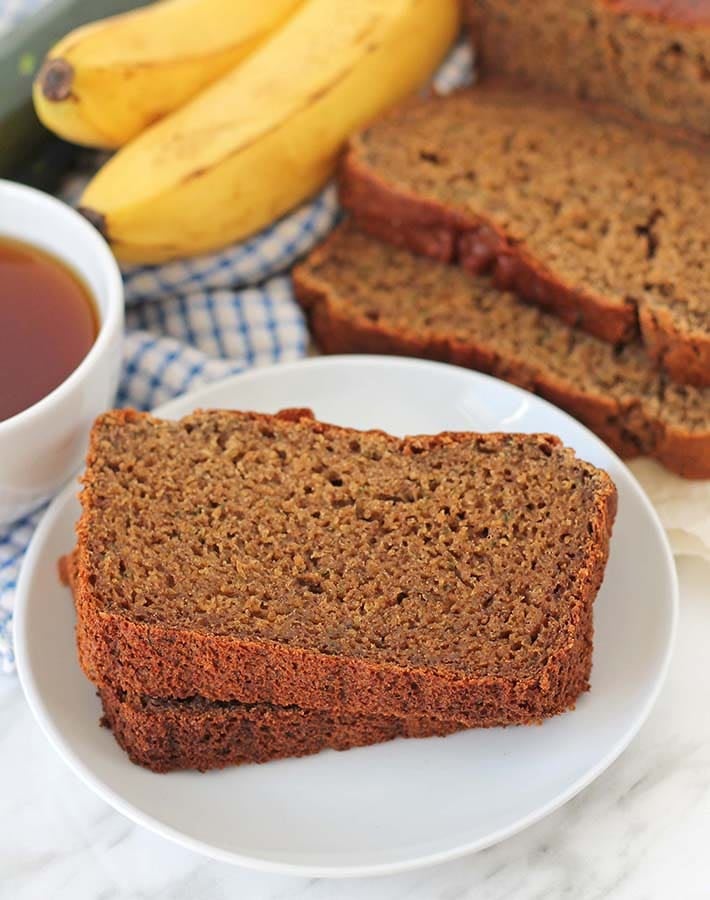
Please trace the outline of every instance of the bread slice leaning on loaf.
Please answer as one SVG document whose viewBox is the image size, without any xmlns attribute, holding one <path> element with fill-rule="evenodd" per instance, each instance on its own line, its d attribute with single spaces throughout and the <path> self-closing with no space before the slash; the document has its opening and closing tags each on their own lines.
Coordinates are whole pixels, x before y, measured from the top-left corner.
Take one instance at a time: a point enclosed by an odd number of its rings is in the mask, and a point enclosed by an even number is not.
<svg viewBox="0 0 710 900">
<path fill-rule="evenodd" d="M 710 389 L 668 383 L 652 364 L 638 342 L 617 348 L 567 325 L 558 318 L 495 287 L 489 277 L 470 275 L 459 267 L 442 264 L 379 241 L 346 222 L 293 271 L 296 295 L 309 318 L 310 329 L 321 350 L 327 353 L 385 353 L 428 358 L 481 370 L 539 394 L 577 417 L 624 457 L 651 455 L 676 473 L 689 478 L 710 478 Z"/>
<path fill-rule="evenodd" d="M 648 126 L 557 96 L 517 91 L 486 82 L 469 90 L 410 103 L 388 115 L 353 140 L 340 170 L 341 200 L 364 228 L 379 237 L 445 262 L 458 262 L 472 273 L 492 272 L 497 284 L 604 340 L 616 344 L 641 339 L 650 359 L 676 382 L 710 386 L 710 287 L 706 267 L 710 233 L 710 157 L 704 148 L 674 141 Z"/>
<path fill-rule="evenodd" d="M 531 723 L 571 707 L 589 682 L 592 652 L 592 606 L 604 573 L 617 493 L 608 475 L 579 459 L 550 435 L 448 433 L 400 439 L 376 431 L 362 432 L 320 423 L 304 410 L 290 410 L 275 416 L 227 411 L 199 411 L 175 423 L 127 410 L 104 414 L 94 423 L 83 484 L 76 561 L 77 638 L 81 664 L 92 682 L 140 696 L 251 702 L 390 717 L 427 716 L 470 725 Z"/>
</svg>

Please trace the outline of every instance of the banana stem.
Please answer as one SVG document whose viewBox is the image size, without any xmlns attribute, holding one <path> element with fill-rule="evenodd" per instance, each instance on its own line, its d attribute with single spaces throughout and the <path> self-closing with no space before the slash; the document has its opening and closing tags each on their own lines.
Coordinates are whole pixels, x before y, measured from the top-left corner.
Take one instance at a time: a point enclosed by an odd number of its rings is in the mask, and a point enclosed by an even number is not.
<svg viewBox="0 0 710 900">
<path fill-rule="evenodd" d="M 74 70 L 71 64 L 59 57 L 45 61 L 38 76 L 43 95 L 52 102 L 59 102 L 67 99 L 70 95 L 74 77 Z"/>
</svg>

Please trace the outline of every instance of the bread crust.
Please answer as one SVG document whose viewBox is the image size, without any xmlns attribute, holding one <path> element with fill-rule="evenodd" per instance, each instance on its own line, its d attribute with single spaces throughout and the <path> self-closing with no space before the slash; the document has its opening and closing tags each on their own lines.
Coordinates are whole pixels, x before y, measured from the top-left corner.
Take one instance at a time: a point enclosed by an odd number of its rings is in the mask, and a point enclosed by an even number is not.
<svg viewBox="0 0 710 900">
<path fill-rule="evenodd" d="M 611 12 L 619 15 L 628 14 L 634 14 L 669 25 L 703 30 L 710 27 L 710 7 L 702 0 L 655 0 L 601 0 L 601 4 Z"/>
<path fill-rule="evenodd" d="M 632 14 L 665 24 L 703 30 L 710 26 L 710 7 L 702 0 L 596 0 L 600 5 L 615 14 Z M 464 23 L 468 24 L 475 19 L 475 9 L 477 0 L 467 0 L 464 4 Z"/>
<path fill-rule="evenodd" d="M 341 163 L 339 178 L 340 199 L 361 228 L 375 237 L 442 262 L 458 264 L 472 274 L 489 274 L 500 289 L 513 291 L 522 298 L 553 313 L 565 322 L 609 343 L 624 344 L 641 337 L 652 360 L 676 382 L 701 387 L 710 386 L 710 335 L 700 332 L 680 332 L 669 310 L 651 309 L 630 299 L 620 303 L 599 293 L 580 288 L 557 277 L 528 250 L 523 242 L 511 240 L 500 226 L 486 216 L 472 211 L 465 213 L 421 196 L 399 184 L 390 183 L 365 161 L 363 138 L 362 134 L 352 139 Z M 671 133 L 666 127 L 649 125 L 649 130 L 667 136 Z M 585 104 L 591 111 L 604 108 L 597 104 Z M 620 111 L 614 116 L 624 121 L 630 118 Z"/>
<path fill-rule="evenodd" d="M 294 706 L 281 708 L 267 704 L 222 704 L 203 701 L 157 701 L 152 698 L 130 698 L 105 685 L 98 690 L 103 709 L 102 724 L 111 729 L 117 742 L 133 762 L 156 772 L 192 769 L 203 771 L 250 763 L 264 763 L 272 760 L 310 755 L 328 749 L 342 751 L 392 740 L 398 737 L 417 738 L 448 735 L 462 729 L 459 724 L 432 719 L 405 719 L 350 715 L 336 715 L 328 711 L 309 711 Z"/>
<path fill-rule="evenodd" d="M 339 304 L 324 284 L 311 272 L 329 256 L 330 244 L 338 238 L 335 233 L 310 254 L 307 261 L 294 269 L 293 279 L 296 296 L 308 317 L 310 330 L 322 352 L 329 353 L 376 353 L 427 358 L 489 373 L 539 395 L 572 414 L 596 433 L 624 459 L 649 454 L 675 473 L 689 479 L 710 479 L 710 431 L 697 433 L 673 427 L 659 418 L 650 418 L 631 396 L 623 406 L 608 394 L 586 392 L 556 376 L 553 372 L 531 359 L 522 364 L 518 360 L 506 359 L 486 343 L 485 335 L 472 336 L 464 342 L 454 336 L 435 340 L 393 330 L 380 322 L 375 323 L 360 315 L 345 315 L 342 310 L 347 298 Z"/>
<path fill-rule="evenodd" d="M 687 384 L 703 387 L 710 385 L 710 335 L 698 332 L 694 333 L 691 340 L 684 334 L 678 332 L 669 310 L 659 309 L 653 310 L 642 306 L 638 314 L 642 338 L 649 355 L 656 365 L 669 373 L 674 380 Z"/>
<path fill-rule="evenodd" d="M 91 567 L 83 537 L 88 500 L 83 496 L 85 512 L 77 528 L 79 541 L 76 556 L 75 595 L 79 660 L 90 681 L 132 694 L 174 699 L 198 696 L 217 701 L 264 702 L 279 706 L 297 705 L 303 708 L 389 717 L 426 716 L 470 726 L 531 723 L 573 707 L 580 694 L 588 688 L 592 657 L 592 605 L 603 579 L 617 499 L 614 484 L 607 476 L 600 479 L 589 523 L 589 536 L 569 602 L 570 613 L 566 631 L 543 665 L 530 677 L 468 676 L 444 669 L 410 667 L 342 655 L 333 655 L 267 640 L 253 640 L 149 622 L 138 622 L 104 607 L 93 589 Z M 456 433 L 410 440 L 435 444 L 459 439 Z M 138 414 L 127 411 L 112 414 L 129 418 Z M 318 428 L 335 428 L 317 422 Z M 70 565 L 64 562 L 65 579 Z"/>
</svg>

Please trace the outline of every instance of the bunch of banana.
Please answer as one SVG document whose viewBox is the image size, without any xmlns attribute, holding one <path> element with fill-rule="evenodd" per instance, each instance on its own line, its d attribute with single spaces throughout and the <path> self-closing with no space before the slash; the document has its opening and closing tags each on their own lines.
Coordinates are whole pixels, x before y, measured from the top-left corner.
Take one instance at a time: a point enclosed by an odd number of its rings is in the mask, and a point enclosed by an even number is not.
<svg viewBox="0 0 710 900">
<path fill-rule="evenodd" d="M 57 135 L 72 142 L 100 148 L 118 148 L 163 116 L 179 107 L 242 60 L 292 13 L 302 0 L 164 0 L 147 7 L 87 25 L 72 32 L 52 48 L 35 82 L 33 97 L 39 119 Z"/>
<path fill-rule="evenodd" d="M 122 261 L 151 263 L 208 251 L 253 234 L 307 198 L 332 175 L 340 152 L 349 135 L 427 81 L 459 30 L 459 0 L 303 0 L 270 36 L 237 65 L 184 105 L 147 129 L 116 153 L 88 185 L 81 201 L 83 212 L 101 229 Z M 192 0 L 194 10 L 217 0 Z M 274 6 L 273 0 L 261 0 L 261 6 Z"/>
</svg>

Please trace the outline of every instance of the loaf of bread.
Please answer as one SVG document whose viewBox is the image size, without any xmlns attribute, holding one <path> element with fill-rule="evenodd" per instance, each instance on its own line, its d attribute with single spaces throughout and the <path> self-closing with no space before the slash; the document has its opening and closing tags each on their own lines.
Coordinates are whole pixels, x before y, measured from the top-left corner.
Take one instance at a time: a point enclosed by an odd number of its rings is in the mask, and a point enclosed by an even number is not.
<svg viewBox="0 0 710 900">
<path fill-rule="evenodd" d="M 520 86 L 529 85 L 564 92 L 576 97 L 616 103 L 649 120 L 710 136 L 710 3 L 705 0 L 565 0 L 465 0 L 479 70 L 482 75 L 503 75 Z"/>
<path fill-rule="evenodd" d="M 673 141 L 636 122 L 631 124 L 573 101 L 486 84 L 457 94 L 410 103 L 391 114 L 353 140 L 341 171 L 341 198 L 366 231 L 445 262 L 457 261 L 472 273 L 492 272 L 499 287 L 508 288 L 592 334 L 612 343 L 627 343 L 641 336 L 649 357 L 677 382 L 710 386 L 710 285 L 705 267 L 710 238 L 710 155 L 697 147 Z"/>
<path fill-rule="evenodd" d="M 206 770 L 247 763 L 262 763 L 279 758 L 307 756 L 325 749 L 344 750 L 388 741 L 398 737 L 417 737 L 444 736 L 459 730 L 461 726 L 430 718 L 392 718 L 347 714 L 337 715 L 325 710 L 304 710 L 298 707 L 279 707 L 264 703 L 211 702 L 198 697 L 181 700 L 168 700 L 145 697 L 131 698 L 110 687 L 101 687 L 98 692 L 103 706 L 103 724 L 111 729 L 119 745 L 125 750 L 132 762 L 158 772 L 186 769 Z"/>
<path fill-rule="evenodd" d="M 423 357 L 481 370 L 533 391 L 575 415 L 625 458 L 649 454 L 680 475 L 691 478 L 710 478 L 710 389 L 667 383 L 649 361 L 638 341 L 619 349 L 575 329 L 550 314 L 496 288 L 488 277 L 470 275 L 459 267 L 443 264 L 381 242 L 346 222 L 294 272 L 295 293 L 309 318 L 310 328 L 320 349 L 328 353 L 371 352 Z"/>
<path fill-rule="evenodd" d="M 259 703 L 382 717 L 430 717 L 469 726 L 530 723 L 570 708 L 588 685 L 592 652 L 592 606 L 603 576 L 616 504 L 616 489 L 607 474 L 578 459 L 550 435 L 448 433 L 403 439 L 322 424 L 300 409 L 273 416 L 226 411 L 199 411 L 175 423 L 130 411 L 112 411 L 98 418 L 92 431 L 77 529 L 75 595 L 80 662 L 93 683 L 136 696 Z"/>
</svg>

